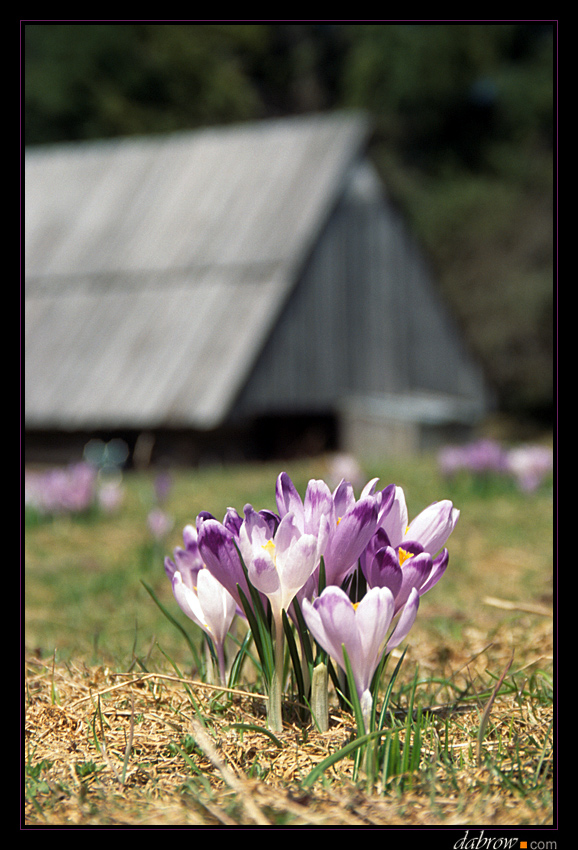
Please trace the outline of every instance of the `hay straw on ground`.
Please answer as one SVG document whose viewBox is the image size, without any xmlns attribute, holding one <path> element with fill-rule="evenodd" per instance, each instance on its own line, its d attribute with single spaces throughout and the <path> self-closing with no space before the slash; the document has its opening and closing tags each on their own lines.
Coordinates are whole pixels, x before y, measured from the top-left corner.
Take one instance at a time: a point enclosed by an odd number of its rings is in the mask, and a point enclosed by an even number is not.
<svg viewBox="0 0 578 850">
<path fill-rule="evenodd" d="M 365 825 L 548 824 L 553 820 L 548 794 L 524 795 L 504 792 L 504 783 L 475 755 L 501 752 L 500 769 L 532 778 L 537 772 L 552 774 L 552 706 L 540 703 L 523 703 L 515 695 L 498 696 L 490 708 L 488 730 L 481 743 L 477 740 L 483 703 L 475 700 L 464 706 L 432 706 L 434 716 L 439 716 L 439 742 L 443 744 L 445 717 L 451 716 L 452 739 L 444 743 L 454 762 L 453 787 L 445 780 L 434 751 L 424 744 L 423 755 L 429 772 L 416 777 L 412 787 L 402 793 L 371 793 L 352 782 L 352 760 L 342 760 L 327 771 L 326 779 L 305 790 L 301 782 L 318 763 L 350 741 L 355 729 L 352 717 L 334 706 L 328 733 L 299 725 L 290 709 L 283 733 L 275 738 L 267 733 L 264 701 L 259 695 L 240 690 L 222 692 L 203 683 L 188 682 L 170 674 L 119 675 L 106 668 L 77 664 L 64 665 L 31 657 L 26 660 L 26 761 L 31 765 L 44 764 L 39 784 L 27 795 L 25 817 L 28 824 L 104 824 L 218 826 L 319 825 Z M 511 626 L 506 640 L 498 631 L 485 646 L 482 634 L 473 634 L 454 677 L 479 688 L 478 673 L 488 666 L 501 673 L 511 651 Z M 524 624 L 519 625 L 527 640 L 519 668 L 531 668 L 551 652 L 551 624 L 536 625 L 532 640 Z M 416 647 L 425 670 L 435 663 L 435 653 L 424 645 Z M 191 745 L 186 753 L 182 748 L 187 735 Z"/>
</svg>

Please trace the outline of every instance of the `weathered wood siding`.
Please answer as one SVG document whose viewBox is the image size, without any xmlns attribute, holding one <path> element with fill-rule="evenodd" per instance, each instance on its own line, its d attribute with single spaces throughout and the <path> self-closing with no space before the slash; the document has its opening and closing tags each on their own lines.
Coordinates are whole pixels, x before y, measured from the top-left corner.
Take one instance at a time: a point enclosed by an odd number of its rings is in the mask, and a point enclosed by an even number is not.
<svg viewBox="0 0 578 850">
<path fill-rule="evenodd" d="M 282 314 L 267 342 L 235 406 L 236 416 L 276 412 L 335 412 L 348 396 L 370 396 L 424 390 L 468 397 L 483 393 L 483 383 L 439 297 L 427 263 L 395 207 L 386 198 L 375 173 L 365 161 L 353 164 L 343 193 L 313 249 Z"/>
</svg>

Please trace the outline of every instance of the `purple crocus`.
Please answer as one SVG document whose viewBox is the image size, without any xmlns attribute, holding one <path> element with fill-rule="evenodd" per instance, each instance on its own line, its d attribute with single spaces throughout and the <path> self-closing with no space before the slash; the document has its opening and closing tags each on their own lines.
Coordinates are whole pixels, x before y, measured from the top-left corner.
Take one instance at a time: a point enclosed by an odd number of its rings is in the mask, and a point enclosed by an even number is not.
<svg viewBox="0 0 578 850">
<path fill-rule="evenodd" d="M 420 597 L 437 583 L 443 575 L 448 565 L 449 554 L 447 548 L 442 548 L 456 525 L 460 513 L 448 499 L 431 504 L 408 525 L 408 514 L 403 488 L 396 487 L 392 506 L 387 514 L 383 516 L 380 526 L 372 538 L 360 560 L 361 568 L 369 587 L 390 587 L 394 596 L 396 613 L 405 605 L 413 588 L 417 591 Z"/>
<path fill-rule="evenodd" d="M 424 551 L 428 552 L 433 556 L 442 549 L 457 523 L 460 513 L 450 500 L 442 500 L 431 504 L 419 514 L 408 525 L 408 512 L 404 493 L 402 487 L 395 487 L 395 493 L 390 510 L 380 519 L 380 526 L 386 533 L 390 545 L 395 548 L 410 542 L 418 543 Z"/>
<path fill-rule="evenodd" d="M 197 532 L 194 526 L 188 524 L 183 531 L 184 547 L 175 548 L 173 558 L 165 557 L 165 571 L 171 582 L 174 596 L 182 611 L 210 637 L 214 645 L 218 661 L 221 684 L 226 684 L 224 649 L 224 643 L 234 617 L 238 610 L 236 601 L 221 583 L 205 567 L 199 549 Z"/>
<path fill-rule="evenodd" d="M 373 676 L 384 652 L 389 652 L 403 641 L 409 632 L 415 620 L 419 604 L 419 593 L 413 588 L 395 627 L 388 640 L 387 635 L 395 615 L 395 605 L 393 593 L 388 587 L 376 587 L 369 590 L 359 603 L 352 603 L 347 594 L 339 587 L 326 587 L 313 602 L 303 599 L 303 615 L 307 625 L 316 641 L 338 664 L 345 672 L 346 668 L 343 652 L 345 647 L 351 667 L 366 726 L 368 729 L 372 702 L 370 687 Z"/>
<path fill-rule="evenodd" d="M 242 605 L 238 587 L 241 588 L 247 599 L 251 598 L 237 547 L 238 536 L 228 527 L 208 514 L 199 514 L 197 521 L 198 547 L 202 560 L 212 574 L 228 591 L 238 603 Z"/>
<path fill-rule="evenodd" d="M 507 463 L 508 471 L 513 474 L 519 487 L 524 491 L 529 492 L 535 491 L 539 487 L 543 480 L 553 470 L 553 452 L 549 447 L 538 445 L 527 445 L 510 449 L 507 454 Z"/>
<path fill-rule="evenodd" d="M 280 618 L 283 610 L 287 611 L 295 595 L 303 586 L 318 564 L 318 541 L 314 535 L 302 532 L 298 526 L 292 513 L 285 514 L 277 528 L 273 530 L 269 521 L 249 506 L 245 507 L 245 518 L 239 530 L 239 548 L 247 569 L 249 578 L 254 587 L 269 598 L 274 619 Z"/>
<path fill-rule="evenodd" d="M 198 537 L 197 532 L 194 526 L 187 524 L 183 530 L 183 537 L 184 547 L 175 547 L 173 554 L 173 559 L 165 557 L 164 565 L 167 576 L 172 580 L 175 571 L 179 570 L 191 587 L 196 584 L 196 574 L 204 565 L 198 546 Z"/>
<path fill-rule="evenodd" d="M 212 640 L 218 660 L 219 674 L 221 684 L 226 685 L 224 649 L 225 640 L 237 610 L 237 605 L 234 599 L 206 568 L 202 568 L 196 574 L 196 585 L 190 585 L 190 575 L 183 576 L 179 570 L 175 570 L 172 577 L 172 587 L 175 598 L 183 612 L 200 627 Z"/>
<path fill-rule="evenodd" d="M 379 587 L 387 587 L 393 592 L 396 614 L 406 603 L 413 588 L 416 590 L 420 597 L 434 586 L 441 579 L 448 565 L 449 553 L 445 548 L 434 558 L 417 543 L 413 542 L 406 543 L 406 549 L 400 547 L 394 548 L 388 544 L 385 532 L 377 532 L 361 561 L 362 572 L 365 577 L 368 588 Z"/>
<path fill-rule="evenodd" d="M 214 516 L 206 512 L 201 512 L 197 517 L 196 523 L 199 551 L 204 564 L 233 597 L 242 609 L 243 605 L 239 587 L 249 604 L 251 604 L 251 595 L 239 551 L 240 534 L 244 519 L 232 508 L 228 508 L 222 523 L 216 520 Z M 279 523 L 279 518 L 271 512 L 266 510 L 256 513 L 267 527 L 272 537 Z M 245 513 L 254 511 L 250 505 L 245 505 Z"/>
<path fill-rule="evenodd" d="M 276 492 L 277 506 L 280 517 L 292 512 L 296 525 L 305 533 L 312 534 L 317 538 L 318 553 L 324 560 L 327 585 L 339 586 L 354 569 L 361 555 L 393 501 L 394 493 L 393 485 L 382 491 L 375 492 L 376 479 L 368 483 L 362 492 L 359 499 L 355 498 L 352 485 L 343 480 L 332 493 L 326 483 L 320 480 L 309 480 L 303 501 L 287 473 L 282 472 L 277 479 Z M 311 598 L 316 590 L 318 579 L 315 574 L 301 595 Z"/>
</svg>

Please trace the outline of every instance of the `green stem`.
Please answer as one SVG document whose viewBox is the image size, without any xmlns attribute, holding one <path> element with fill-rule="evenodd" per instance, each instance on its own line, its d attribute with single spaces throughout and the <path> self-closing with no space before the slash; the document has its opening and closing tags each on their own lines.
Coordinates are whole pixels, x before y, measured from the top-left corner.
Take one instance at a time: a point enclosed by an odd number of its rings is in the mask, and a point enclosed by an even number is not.
<svg viewBox="0 0 578 850">
<path fill-rule="evenodd" d="M 284 635 L 282 617 L 280 613 L 275 618 L 275 666 L 269 690 L 268 711 L 268 723 L 271 731 L 279 733 L 283 731 L 282 716 L 282 688 L 284 657 Z"/>
<path fill-rule="evenodd" d="M 223 644 L 218 644 L 216 647 L 218 662 L 220 684 L 226 687 L 226 665 L 224 653 L 224 648 Z"/>
</svg>

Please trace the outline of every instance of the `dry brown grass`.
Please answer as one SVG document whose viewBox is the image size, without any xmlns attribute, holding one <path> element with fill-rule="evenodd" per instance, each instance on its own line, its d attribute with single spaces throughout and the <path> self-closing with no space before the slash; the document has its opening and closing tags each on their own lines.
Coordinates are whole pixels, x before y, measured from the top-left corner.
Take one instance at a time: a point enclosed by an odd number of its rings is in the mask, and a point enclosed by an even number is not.
<svg viewBox="0 0 578 850">
<path fill-rule="evenodd" d="M 552 656 L 552 618 L 531 612 L 503 622 L 488 644 L 487 634 L 470 628 L 461 647 L 444 658 L 446 677 L 442 685 L 427 684 L 425 703 L 433 709 L 430 738 L 423 745 L 420 772 L 402 792 L 394 782 L 385 795 L 352 782 L 352 759 L 338 761 L 311 787 L 303 788 L 303 781 L 316 764 L 349 742 L 355 731 L 352 717 L 333 706 L 329 731 L 323 734 L 297 723 L 289 704 L 285 730 L 277 741 L 267 734 L 263 697 L 242 691 L 222 693 L 203 684 L 180 681 L 174 674 L 120 674 L 82 664 L 55 664 L 32 657 L 26 660 L 26 746 L 28 763 L 25 823 L 30 825 L 241 826 L 488 825 L 552 824 L 552 704 L 527 694 L 534 671 L 546 668 Z M 521 647 L 515 666 L 516 687 L 496 697 L 480 754 L 476 752 L 481 717 L 492 683 L 511 659 L 511 645 Z M 405 662 L 406 678 L 412 675 L 416 660 L 426 675 L 440 665 L 440 647 L 428 643 L 426 630 L 413 642 Z M 448 702 L 452 688 L 463 696 Z M 239 728 L 257 724 L 265 730 Z"/>
</svg>

